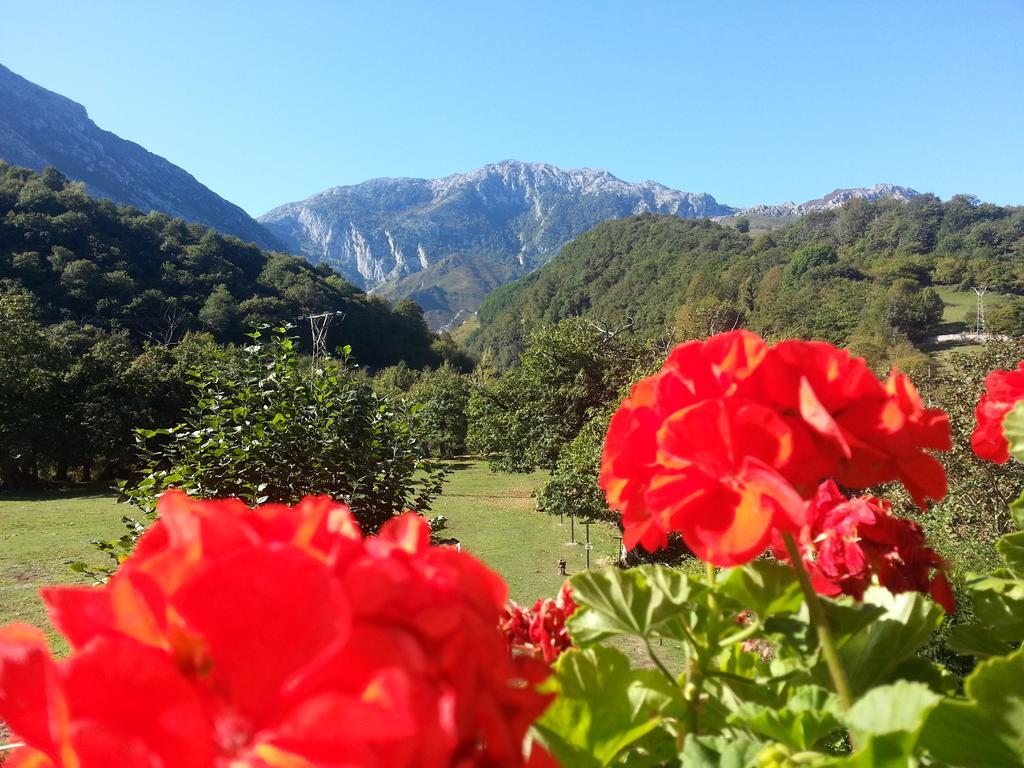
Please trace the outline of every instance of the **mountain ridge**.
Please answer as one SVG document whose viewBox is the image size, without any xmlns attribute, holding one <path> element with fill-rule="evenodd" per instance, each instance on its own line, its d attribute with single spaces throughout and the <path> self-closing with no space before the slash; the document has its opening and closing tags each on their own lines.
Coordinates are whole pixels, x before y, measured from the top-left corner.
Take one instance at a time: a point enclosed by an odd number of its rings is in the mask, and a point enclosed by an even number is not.
<svg viewBox="0 0 1024 768">
<path fill-rule="evenodd" d="M 809 213 L 830 210 L 841 206 L 852 199 L 861 199 L 869 201 L 885 198 L 905 201 L 922 194 L 914 189 L 890 183 L 879 183 L 869 187 L 837 188 L 823 197 L 810 200 L 799 204 L 792 201 L 780 204 L 760 204 L 736 210 L 733 215 L 739 217 L 759 216 L 770 217 L 802 216 Z"/>
<path fill-rule="evenodd" d="M 268 249 L 281 249 L 281 244 L 241 208 L 219 196 L 186 171 L 140 145 L 99 127 L 89 117 L 86 107 L 68 98 L 29 81 L 0 64 L 0 158 L 12 165 L 37 170 L 52 166 L 70 179 L 83 182 L 90 194 L 147 211 L 153 210 L 199 223 Z"/>
<path fill-rule="evenodd" d="M 876 199 L 887 196 L 908 199 L 919 193 L 893 184 L 835 190 L 824 197 L 802 203 L 736 208 L 718 202 L 710 193 L 677 190 L 653 180 L 627 182 L 600 168 L 563 169 L 551 164 L 505 160 L 435 179 L 408 177 L 380 177 L 356 184 L 331 187 L 299 201 L 283 204 L 256 218 L 292 251 L 331 265 L 356 284 L 395 300 L 410 298 L 420 303 L 433 327 L 445 328 L 476 310 L 489 291 L 541 267 L 566 244 L 602 221 L 647 213 L 675 215 L 683 218 L 790 217 L 833 208 L 852 198 Z"/>
</svg>

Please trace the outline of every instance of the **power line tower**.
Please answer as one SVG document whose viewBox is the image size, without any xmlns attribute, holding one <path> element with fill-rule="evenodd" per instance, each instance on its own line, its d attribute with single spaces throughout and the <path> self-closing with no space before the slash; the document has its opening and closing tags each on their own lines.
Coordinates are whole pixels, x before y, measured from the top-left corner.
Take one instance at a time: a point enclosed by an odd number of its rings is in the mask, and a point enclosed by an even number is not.
<svg viewBox="0 0 1024 768">
<path fill-rule="evenodd" d="M 974 287 L 973 289 L 977 297 L 977 305 L 975 329 L 975 334 L 986 334 L 986 327 L 984 309 L 984 295 L 987 289 L 983 287 Z"/>
<path fill-rule="evenodd" d="M 326 342 L 328 330 L 333 319 L 337 317 L 344 321 L 345 314 L 340 311 L 322 313 L 304 318 L 309 321 L 312 341 L 312 368 L 315 372 L 321 363 L 328 355 Z"/>
</svg>

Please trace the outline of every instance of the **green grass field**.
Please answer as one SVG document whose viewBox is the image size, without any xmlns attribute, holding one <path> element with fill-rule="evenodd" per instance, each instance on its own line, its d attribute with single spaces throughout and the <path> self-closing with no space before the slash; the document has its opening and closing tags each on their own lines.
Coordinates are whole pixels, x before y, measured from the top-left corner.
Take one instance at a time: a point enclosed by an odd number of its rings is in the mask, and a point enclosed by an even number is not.
<svg viewBox="0 0 1024 768">
<path fill-rule="evenodd" d="M 38 589 L 45 585 L 63 583 L 82 583 L 86 581 L 68 568 L 67 561 L 79 560 L 100 565 L 104 559 L 88 542 L 93 538 L 113 538 L 124 533 L 120 519 L 126 508 L 117 504 L 112 495 L 69 491 L 37 496 L 0 495 L 0 625 L 15 620 L 27 621 L 42 627 L 48 627 L 43 606 L 38 596 Z"/>
<path fill-rule="evenodd" d="M 936 286 L 936 290 L 944 302 L 944 309 L 942 323 L 935 331 L 936 335 L 960 333 L 973 330 L 973 319 L 977 303 L 976 294 L 972 291 L 961 291 L 949 286 Z M 954 352 L 977 350 L 980 345 L 971 343 L 947 343 L 929 344 L 921 347 L 941 362 Z M 990 309 L 998 306 L 1007 298 L 1002 294 L 991 292 L 985 294 L 985 307 Z"/>
<path fill-rule="evenodd" d="M 565 558 L 569 574 L 585 569 L 586 551 L 584 546 L 570 544 L 571 527 L 568 518 L 562 526 L 558 519 L 536 511 L 531 492 L 543 481 L 544 472 L 520 475 L 489 472 L 485 462 L 468 462 L 457 465 L 450 482 L 434 505 L 430 515 L 442 514 L 449 519 L 447 535 L 459 539 L 465 551 L 471 552 L 503 575 L 508 582 L 513 599 L 525 603 L 556 592 L 564 579 L 559 573 L 558 560 Z M 609 525 L 591 525 L 591 567 L 605 565 L 614 557 L 619 545 L 617 529 Z M 582 525 L 575 525 L 576 541 L 584 542 L 585 531 Z"/>
<path fill-rule="evenodd" d="M 973 291 L 961 291 L 949 286 L 938 286 L 934 288 L 944 301 L 943 326 L 937 333 L 958 333 L 967 330 L 973 330 L 973 319 L 978 299 Z M 1005 301 L 1006 295 L 988 291 L 985 295 L 985 306 L 989 309 L 997 307 Z M 967 322 L 967 317 L 971 318 L 971 323 Z"/>
<path fill-rule="evenodd" d="M 515 475 L 490 473 L 485 462 L 456 463 L 451 479 L 430 515 L 444 514 L 450 522 L 446 534 L 460 540 L 464 549 L 482 559 L 507 579 L 514 600 L 531 604 L 537 597 L 555 594 L 563 580 L 558 571 L 558 559 L 566 558 L 569 574 L 585 569 L 586 551 L 582 545 L 569 545 L 570 525 L 536 511 L 531 492 L 543 481 L 544 474 Z M 48 628 L 45 611 L 37 593 L 41 585 L 84 582 L 66 566 L 68 561 L 81 560 L 99 565 L 104 560 L 89 544 L 90 538 L 113 538 L 124 532 L 119 518 L 130 509 L 116 503 L 112 495 L 67 492 L 42 496 L 0 496 L 0 625 L 17 619 Z M 591 565 L 607 564 L 618 548 L 615 528 L 605 525 L 591 527 Z M 577 540 L 584 541 L 585 532 L 582 526 L 576 526 Z"/>
</svg>

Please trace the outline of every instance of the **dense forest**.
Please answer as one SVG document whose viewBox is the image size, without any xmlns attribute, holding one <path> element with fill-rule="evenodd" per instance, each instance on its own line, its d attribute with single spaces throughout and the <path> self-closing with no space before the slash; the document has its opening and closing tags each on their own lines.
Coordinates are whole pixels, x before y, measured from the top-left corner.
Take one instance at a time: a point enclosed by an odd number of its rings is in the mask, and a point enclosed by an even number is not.
<svg viewBox="0 0 1024 768">
<path fill-rule="evenodd" d="M 480 327 L 467 343 L 476 354 L 491 349 L 502 366 L 514 361 L 531 329 L 572 316 L 583 316 L 610 328 L 627 327 L 646 338 L 692 338 L 744 325 L 773 338 L 796 337 L 824 339 L 847 346 L 883 366 L 913 352 L 913 345 L 934 332 L 942 317 L 943 303 L 933 286 L 984 286 L 993 291 L 1024 295 L 1024 209 L 983 204 L 963 195 L 944 202 L 929 194 L 905 202 L 853 200 L 837 210 L 812 214 L 779 229 L 754 236 L 708 221 L 646 215 L 605 222 L 570 244 L 540 271 L 491 293 L 479 311 Z M 1024 333 L 1024 299 L 1012 298 L 990 317 L 990 331 L 1012 334 Z"/>
<path fill-rule="evenodd" d="M 253 325 L 292 323 L 307 315 L 325 312 L 342 312 L 331 326 L 328 347 L 350 344 L 354 358 L 363 365 L 378 367 L 403 360 L 415 368 L 440 363 L 441 356 L 416 304 L 403 301 L 392 308 L 385 299 L 367 295 L 325 265 L 313 266 L 302 258 L 267 252 L 199 225 L 93 198 L 52 168 L 39 174 L 0 163 L 0 294 L 30 296 L 43 325 L 67 322 L 113 331 L 124 330 L 136 347 L 147 341 L 170 344 L 191 330 L 208 331 L 219 342 L 239 341 Z"/>
<path fill-rule="evenodd" d="M 466 367 L 466 358 L 450 340 L 431 335 L 416 304 L 404 301 L 393 306 L 356 288 L 325 266 L 314 267 L 301 258 L 266 252 L 195 224 L 94 199 L 51 168 L 40 174 L 0 163 L 0 366 L 0 487 L 32 484 L 42 480 L 110 478 L 131 468 L 137 461 L 133 429 L 173 426 L 194 399 L 195 373 L 236 357 L 254 325 L 295 326 L 301 349 L 309 350 L 308 326 L 300 319 L 313 313 L 334 312 L 327 348 L 350 346 L 351 359 L 370 371 L 397 362 L 415 369 L 449 363 Z"/>
</svg>

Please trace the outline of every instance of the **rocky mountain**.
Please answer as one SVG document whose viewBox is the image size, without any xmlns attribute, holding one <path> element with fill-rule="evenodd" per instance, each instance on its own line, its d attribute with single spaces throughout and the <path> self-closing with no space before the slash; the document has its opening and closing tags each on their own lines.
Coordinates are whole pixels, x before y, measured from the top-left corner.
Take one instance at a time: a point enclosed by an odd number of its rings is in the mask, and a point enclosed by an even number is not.
<svg viewBox="0 0 1024 768">
<path fill-rule="evenodd" d="M 885 198 L 905 201 L 922 194 L 911 188 L 885 183 L 866 188 L 837 189 L 823 197 L 798 204 L 792 201 L 777 205 L 759 205 L 735 210 L 732 216 L 743 217 L 798 217 L 814 212 L 829 210 L 840 207 L 851 199 L 862 199 L 870 201 Z"/>
<path fill-rule="evenodd" d="M 707 194 L 676 191 L 652 181 L 629 184 L 602 170 L 586 169 L 563 170 L 552 165 L 509 160 L 440 179 L 375 179 L 358 185 L 332 188 L 307 199 L 275 208 L 258 219 L 293 252 L 330 264 L 352 281 L 394 299 L 412 298 L 422 306 L 433 327 L 441 327 L 475 310 L 489 291 L 546 263 L 563 245 L 604 220 L 648 212 L 695 218 L 728 215 L 734 211 Z"/>
<path fill-rule="evenodd" d="M 138 145 L 100 128 L 91 119 L 82 105 L 32 83 L 0 65 L 0 158 L 10 164 L 39 170 L 47 166 L 54 166 L 70 179 L 83 182 L 90 194 L 147 211 L 154 210 L 199 223 L 265 248 L 278 249 L 282 246 L 273 236 L 240 208 L 217 195 L 184 170 Z"/>
<path fill-rule="evenodd" d="M 645 213 L 668 214 L 690 219 L 747 217 L 784 222 L 814 211 L 834 209 L 853 197 L 871 200 L 887 197 L 904 200 L 919 194 L 912 189 L 883 183 L 869 188 L 839 189 L 815 201 L 739 209 L 718 203 L 710 194 L 678 191 L 652 181 L 629 183 L 601 169 L 563 169 L 548 164 L 508 160 L 439 179 L 385 178 L 329 189 L 299 202 L 282 205 L 258 218 L 293 253 L 302 253 L 315 262 L 327 262 L 356 284 L 394 299 L 411 298 L 420 304 L 433 328 L 452 327 L 476 310 L 489 291 L 535 270 L 551 259 L 565 244 L 605 220 Z"/>
</svg>

